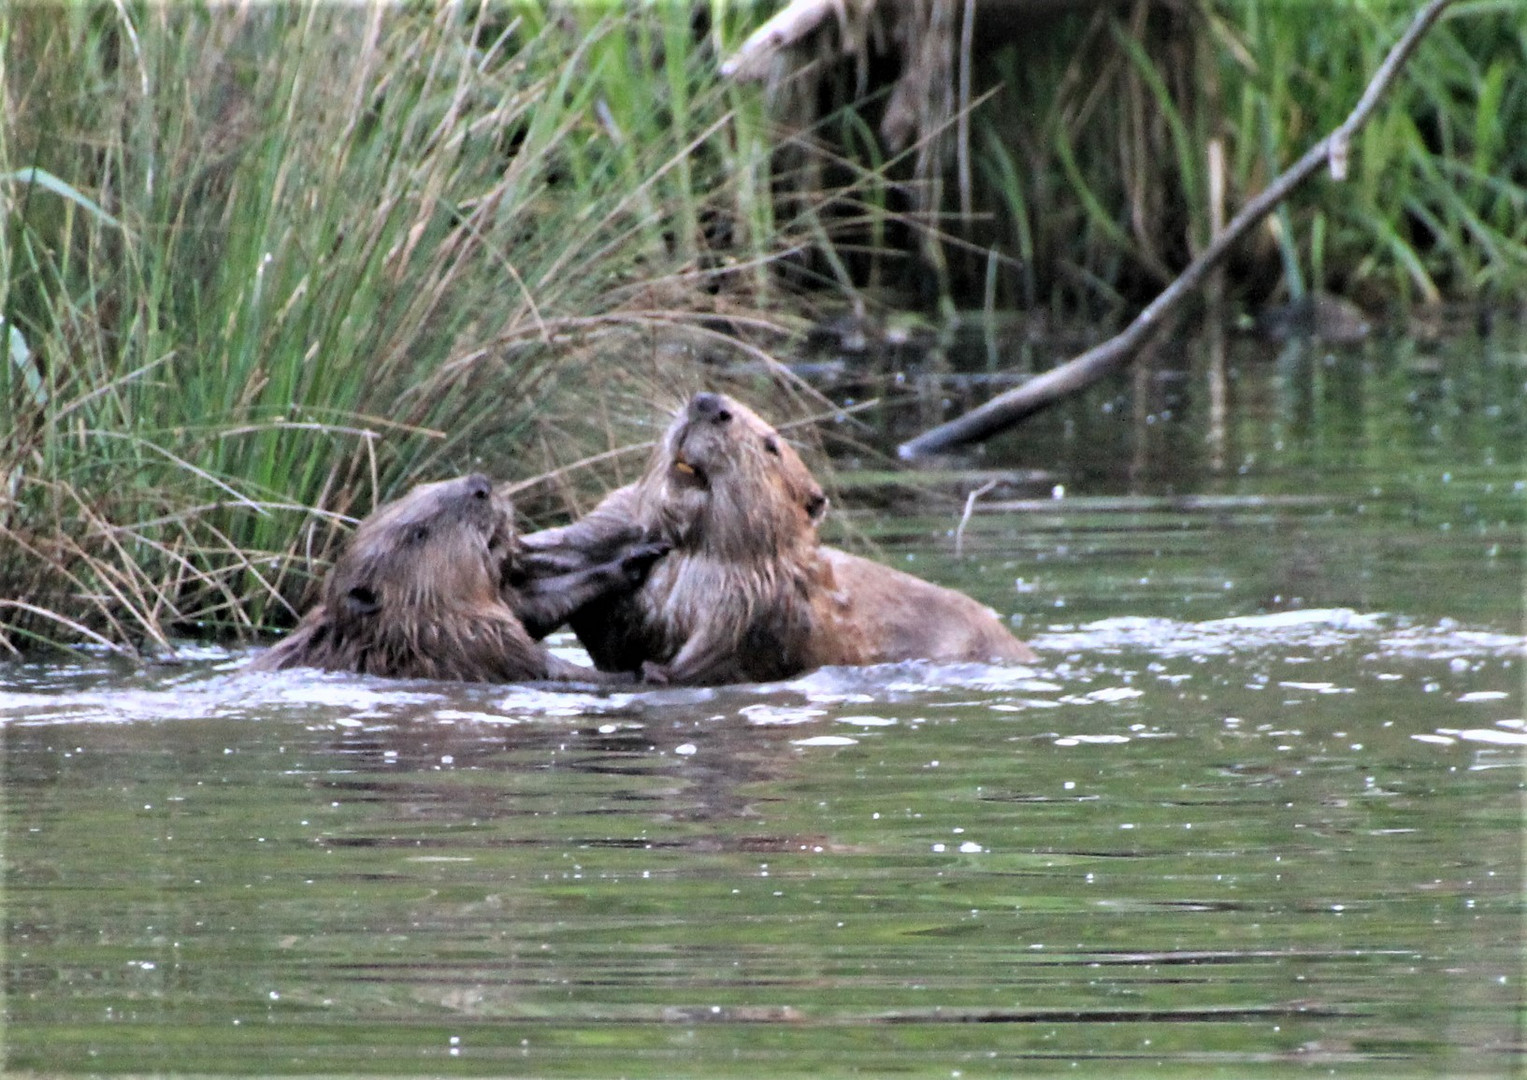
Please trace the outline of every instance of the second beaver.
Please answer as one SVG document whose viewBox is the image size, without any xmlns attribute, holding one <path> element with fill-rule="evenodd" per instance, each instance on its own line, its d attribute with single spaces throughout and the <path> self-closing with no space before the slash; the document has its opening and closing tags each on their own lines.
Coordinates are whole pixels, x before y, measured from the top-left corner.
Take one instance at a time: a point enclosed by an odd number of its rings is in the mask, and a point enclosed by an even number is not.
<svg viewBox="0 0 1527 1080">
<path fill-rule="evenodd" d="M 294 631 L 251 664 L 255 671 L 307 667 L 392 677 L 503 682 L 539 680 L 617 681 L 610 676 L 554 657 L 536 639 L 563 622 L 570 613 L 611 592 L 634 588 L 665 544 L 624 544 L 619 533 L 601 549 L 615 552 L 608 560 L 559 573 L 531 577 L 515 573 L 520 552 L 511 507 L 484 475 L 474 475 L 418 486 L 363 520 L 326 579 L 321 602 L 305 616 Z"/>
<path fill-rule="evenodd" d="M 676 418 L 639 481 L 609 494 L 593 511 L 572 525 L 529 535 L 523 541 L 531 552 L 598 549 L 599 537 L 620 535 L 634 524 L 673 547 L 638 590 L 596 600 L 573 614 L 570 623 L 600 669 L 641 672 L 648 681 L 700 684 L 781 679 L 824 665 L 862 665 L 917 659 L 944 661 L 1035 660 L 1033 652 L 1009 632 L 991 610 L 960 593 L 819 543 L 817 529 L 828 500 L 794 449 L 751 409 L 722 394 L 701 393 Z"/>
</svg>

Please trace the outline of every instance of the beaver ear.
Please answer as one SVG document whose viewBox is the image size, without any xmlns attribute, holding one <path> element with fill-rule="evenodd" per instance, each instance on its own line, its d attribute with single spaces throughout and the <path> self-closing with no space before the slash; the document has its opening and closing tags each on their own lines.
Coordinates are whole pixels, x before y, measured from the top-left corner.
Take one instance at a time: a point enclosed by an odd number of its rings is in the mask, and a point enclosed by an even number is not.
<svg viewBox="0 0 1527 1080">
<path fill-rule="evenodd" d="M 828 498 L 820 488 L 813 487 L 808 493 L 805 507 L 809 520 L 815 523 L 820 522 L 825 515 L 828 505 Z"/>
<path fill-rule="evenodd" d="M 344 605 L 350 614 L 359 617 L 374 615 L 381 609 L 380 601 L 374 590 L 365 586 L 354 586 L 347 591 L 343 598 Z"/>
</svg>

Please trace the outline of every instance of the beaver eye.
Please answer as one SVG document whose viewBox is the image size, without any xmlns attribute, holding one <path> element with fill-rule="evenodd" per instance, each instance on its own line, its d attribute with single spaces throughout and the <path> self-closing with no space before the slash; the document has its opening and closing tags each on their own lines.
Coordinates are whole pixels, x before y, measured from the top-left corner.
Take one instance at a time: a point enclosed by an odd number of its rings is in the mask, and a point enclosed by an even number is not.
<svg viewBox="0 0 1527 1080">
<path fill-rule="evenodd" d="M 351 587 L 345 597 L 346 606 L 356 615 L 370 615 L 378 611 L 380 607 L 380 602 L 375 592 L 370 588 L 363 586 Z"/>
<path fill-rule="evenodd" d="M 413 527 L 408 534 L 407 539 L 410 543 L 417 544 L 421 544 L 428 540 L 430 534 L 428 526 L 422 524 Z"/>
<path fill-rule="evenodd" d="M 764 438 L 764 447 L 767 452 L 776 457 L 781 456 L 780 446 L 777 437 L 771 435 Z"/>
</svg>

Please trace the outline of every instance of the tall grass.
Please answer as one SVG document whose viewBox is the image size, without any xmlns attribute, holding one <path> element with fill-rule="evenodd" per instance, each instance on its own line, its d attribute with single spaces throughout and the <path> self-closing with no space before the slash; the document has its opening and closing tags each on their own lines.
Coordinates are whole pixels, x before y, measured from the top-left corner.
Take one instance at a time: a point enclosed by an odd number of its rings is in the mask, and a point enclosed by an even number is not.
<svg viewBox="0 0 1527 1080">
<path fill-rule="evenodd" d="M 1122 312 L 1149 299 L 1209 240 L 1211 215 L 1208 173 L 1211 142 L 1223 146 L 1230 213 L 1347 116 L 1385 52 L 1415 12 L 1409 0 L 1203 0 L 1165 5 L 1139 0 L 1031 22 L 977 56 L 976 87 L 1000 86 L 999 94 L 975 109 L 971 125 L 976 184 L 974 217 L 963 219 L 949 196 L 940 208 L 950 256 L 947 286 L 967 304 L 984 295 L 996 306 L 1047 306 L 1059 314 Z M 1435 27 L 1352 150 L 1350 177 L 1306 185 L 1228 270 L 1232 292 L 1248 303 L 1320 289 L 1348 294 L 1375 308 L 1449 300 L 1514 301 L 1527 294 L 1527 142 L 1511 134 L 1527 129 L 1527 43 L 1518 0 L 1463 0 Z"/>
<path fill-rule="evenodd" d="M 662 387 L 683 382 L 670 357 L 770 340 L 764 263 L 791 242 L 771 216 L 763 116 L 713 79 L 714 51 L 739 31 L 719 3 L 708 37 L 694 32 L 690 4 L 653 5 L 633 22 L 598 8 L 521 3 L 482 6 L 216 5 L 25 5 L 0 8 L 0 55 L 4 56 L 0 175 L 0 650 L 35 641 L 92 640 L 129 650 L 189 631 L 241 632 L 286 618 L 349 519 L 418 480 L 479 468 L 518 479 L 631 439 Z"/>
<path fill-rule="evenodd" d="M 726 0 L 626 6 L 519 1 L 488 5 L 7 5 L 0 10 L 0 653 L 35 641 L 90 640 L 129 650 L 186 632 L 242 633 L 287 619 L 350 520 L 418 480 L 479 468 L 511 481 L 547 473 L 556 498 L 579 499 L 565 465 L 643 439 L 657 402 L 715 375 L 705 360 L 738 351 L 768 371 L 790 289 L 915 283 L 924 258 L 965 305 L 1049 307 L 1062 314 L 1120 311 L 1152 295 L 1209 238 L 1209 146 L 1223 146 L 1232 208 L 1342 118 L 1413 6 L 1398 0 L 1144 2 L 1046 21 L 978 55 L 970 133 L 976 182 L 972 209 L 927 204 L 929 146 L 968 126 L 944 115 L 911 148 L 884 153 L 872 124 L 887 100 L 842 67 L 784 83 L 814 120 L 782 137 L 752 89 L 719 83 L 714 68 L 761 13 Z M 1354 147 L 1350 180 L 1309 186 L 1231 269 L 1230 285 L 1245 300 L 1326 288 L 1374 303 L 1527 295 L 1527 140 L 1527 48 L 1516 0 L 1463 0 L 1425 42 L 1383 111 Z"/>
</svg>

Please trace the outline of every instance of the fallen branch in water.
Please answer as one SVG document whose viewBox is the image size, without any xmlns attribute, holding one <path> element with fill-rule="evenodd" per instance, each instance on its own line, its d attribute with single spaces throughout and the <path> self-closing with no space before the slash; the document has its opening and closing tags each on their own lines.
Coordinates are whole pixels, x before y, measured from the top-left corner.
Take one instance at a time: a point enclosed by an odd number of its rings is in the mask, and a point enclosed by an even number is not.
<svg viewBox="0 0 1527 1080">
<path fill-rule="evenodd" d="M 1345 179 L 1349 140 L 1368 119 L 1420 40 L 1452 0 L 1431 0 L 1417 15 L 1380 66 L 1347 119 L 1245 205 L 1226 227 L 1188 267 L 1118 335 L 1069 361 L 995 397 L 988 402 L 899 446 L 899 457 L 910 460 L 989 437 L 1094 382 L 1131 359 L 1137 351 L 1247 232 L 1324 164 L 1329 164 L 1334 179 Z"/>
<path fill-rule="evenodd" d="M 978 499 L 998 486 L 999 481 L 994 479 L 988 481 L 979 487 L 971 491 L 967 497 L 962 517 L 955 531 L 955 555 L 960 556 L 963 552 L 963 539 L 964 531 L 971 517 Z"/>
</svg>

